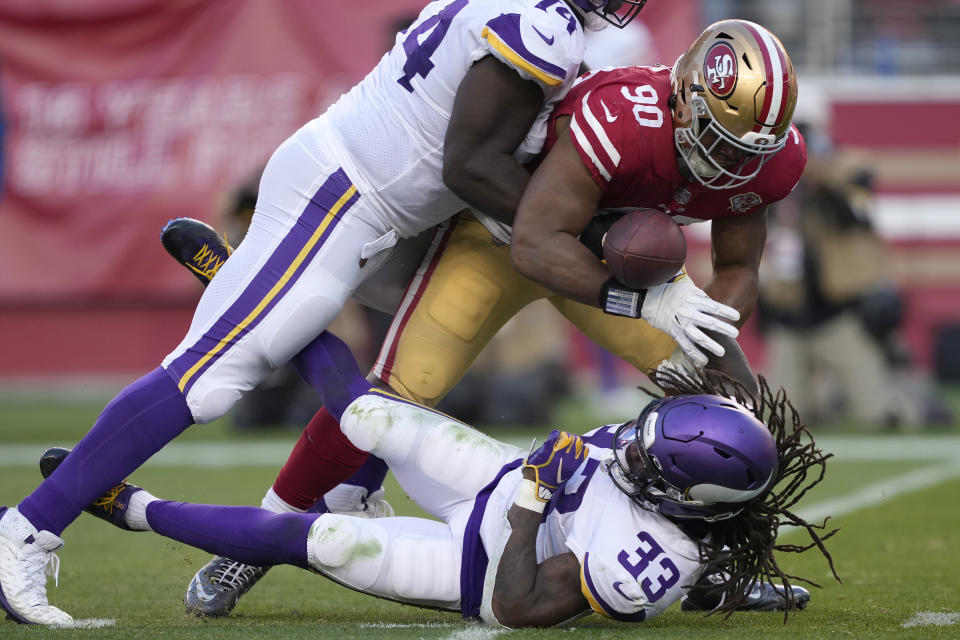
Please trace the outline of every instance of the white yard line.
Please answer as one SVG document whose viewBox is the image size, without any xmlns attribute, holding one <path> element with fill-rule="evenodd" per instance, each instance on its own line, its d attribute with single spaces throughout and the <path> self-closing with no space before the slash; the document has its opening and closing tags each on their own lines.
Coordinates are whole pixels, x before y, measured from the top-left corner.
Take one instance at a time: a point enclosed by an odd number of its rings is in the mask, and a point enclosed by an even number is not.
<svg viewBox="0 0 960 640">
<path fill-rule="evenodd" d="M 85 619 L 74 619 L 72 623 L 61 625 L 51 625 L 51 628 L 60 629 L 98 629 L 113 626 L 116 624 L 116 619 L 94 618 L 89 618 Z"/>
<path fill-rule="evenodd" d="M 956 612 L 937 612 L 926 611 L 916 613 L 913 618 L 900 625 L 905 628 L 920 626 L 947 626 L 956 624 L 960 617 L 960 613 Z"/>
<path fill-rule="evenodd" d="M 846 495 L 819 502 L 798 510 L 798 516 L 809 522 L 817 522 L 828 516 L 836 517 L 887 501 L 904 494 L 932 487 L 960 476 L 960 462 L 950 461 L 950 462 L 905 473 L 862 487 Z"/>
<path fill-rule="evenodd" d="M 504 629 L 492 628 L 478 625 L 470 628 L 455 631 L 440 640 L 488 640 L 508 630 Z"/>
</svg>

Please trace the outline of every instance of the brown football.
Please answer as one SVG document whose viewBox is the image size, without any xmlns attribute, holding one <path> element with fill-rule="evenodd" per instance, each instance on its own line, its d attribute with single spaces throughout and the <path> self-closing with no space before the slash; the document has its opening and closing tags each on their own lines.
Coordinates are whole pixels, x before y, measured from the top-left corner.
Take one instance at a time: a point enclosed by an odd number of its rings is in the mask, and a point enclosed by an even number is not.
<svg viewBox="0 0 960 640">
<path fill-rule="evenodd" d="M 648 288 L 665 282 L 678 272 L 683 265 L 686 257 L 687 248 L 684 234 L 680 226 L 666 213 L 653 209 L 638 209 L 625 214 L 614 223 L 603 237 L 602 246 L 605 261 L 612 275 L 625 285 L 636 288 Z"/>
</svg>

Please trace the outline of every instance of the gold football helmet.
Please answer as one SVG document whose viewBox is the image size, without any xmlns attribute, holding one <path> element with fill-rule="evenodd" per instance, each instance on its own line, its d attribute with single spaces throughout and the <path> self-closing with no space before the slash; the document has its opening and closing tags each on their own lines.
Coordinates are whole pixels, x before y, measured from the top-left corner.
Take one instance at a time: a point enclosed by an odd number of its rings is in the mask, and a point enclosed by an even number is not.
<svg viewBox="0 0 960 640">
<path fill-rule="evenodd" d="M 734 188 L 742 185 L 757 175 L 765 162 L 785 146 L 797 99 L 797 79 L 792 63 L 780 41 L 764 27 L 748 21 L 731 19 L 717 22 L 707 28 L 673 67 L 673 109 L 676 147 L 693 176 L 706 187 L 716 189 Z"/>
</svg>

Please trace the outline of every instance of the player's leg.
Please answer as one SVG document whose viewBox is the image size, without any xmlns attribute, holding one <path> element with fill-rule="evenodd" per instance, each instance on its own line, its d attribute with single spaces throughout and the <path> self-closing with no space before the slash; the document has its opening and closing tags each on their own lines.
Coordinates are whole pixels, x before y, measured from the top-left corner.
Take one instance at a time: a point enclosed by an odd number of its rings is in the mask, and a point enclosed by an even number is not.
<svg viewBox="0 0 960 640">
<path fill-rule="evenodd" d="M 367 519 L 335 514 L 276 514 L 253 507 L 232 507 L 152 500 L 145 507 L 146 522 L 150 529 L 168 538 L 252 565 L 273 565 L 286 564 L 313 569 L 355 590 L 407 603 L 456 610 L 460 599 L 460 573 L 462 534 L 444 523 L 420 518 L 397 518 Z"/>
<path fill-rule="evenodd" d="M 407 493 L 419 506 L 439 518 L 445 518 L 459 505 L 469 500 L 494 477 L 505 464 L 520 456 L 520 449 L 495 440 L 450 417 L 386 391 L 371 388 L 365 378 L 360 376 L 356 363 L 345 344 L 326 331 L 291 361 L 308 382 L 318 390 L 330 414 L 340 422 L 342 432 L 357 449 L 370 452 L 386 461 Z M 330 487 L 318 487 L 318 491 L 325 492 Z"/>
<path fill-rule="evenodd" d="M 663 360 L 669 358 L 676 348 L 676 344 L 670 336 L 652 327 L 647 323 L 641 320 L 606 314 L 599 309 L 559 296 L 552 296 L 548 299 L 554 307 L 591 340 L 614 355 L 626 361 L 642 372 L 648 374 L 652 373 Z"/>
<path fill-rule="evenodd" d="M 13 615 L 32 621 L 31 610 L 45 598 L 41 567 L 22 562 L 38 532 L 47 530 L 54 538 L 93 500 L 128 474 L 192 423 L 208 421 L 223 414 L 243 392 L 256 384 L 273 367 L 283 363 L 327 325 L 362 276 L 359 256 L 362 246 L 387 232 L 371 213 L 364 213 L 355 189 L 342 171 L 318 166 L 316 156 L 290 140 L 279 148 L 269 163 L 251 234 L 225 265 L 204 294 L 186 339 L 159 368 L 124 390 L 106 409 L 66 462 L 22 502 L 18 511 L 32 528 L 24 537 L 9 509 L 0 519 L 0 588 L 9 595 L 0 602 Z M 381 260 L 373 256 L 371 270 Z"/>
<path fill-rule="evenodd" d="M 448 236 L 437 239 L 409 284 L 371 373 L 400 395 L 428 406 L 434 406 L 457 384 L 480 353 L 505 323 L 529 303 L 549 294 L 546 290 L 517 273 L 512 267 L 508 246 L 498 243 L 483 226 L 469 215 L 463 214 L 456 219 Z"/>
<path fill-rule="evenodd" d="M 101 516 L 121 528 L 137 531 L 150 531 L 223 557 L 234 558 L 245 566 L 268 566 L 284 564 L 313 569 L 353 589 L 407 603 L 456 610 L 460 599 L 460 570 L 463 534 L 463 527 L 420 518 L 358 518 L 339 514 L 291 513 L 277 514 L 260 508 L 197 504 L 161 500 L 136 486 L 123 483 L 98 502 L 110 503 L 109 516 L 105 509 Z M 458 522 L 465 522 L 472 502 L 461 505 Z"/>
<path fill-rule="evenodd" d="M 401 396 L 432 407 L 456 384 L 479 353 L 503 324 L 521 308 L 537 297 L 545 295 L 542 289 L 517 275 L 509 263 L 509 247 L 494 243 L 489 233 L 472 218 L 460 217 L 451 229 L 441 226 L 434 235 L 401 303 L 374 370 Z M 329 486 L 331 479 L 362 463 L 365 453 L 353 447 L 329 412 L 321 410 L 305 429 L 271 490 L 285 502 L 304 509 L 321 495 L 317 488 Z"/>
</svg>

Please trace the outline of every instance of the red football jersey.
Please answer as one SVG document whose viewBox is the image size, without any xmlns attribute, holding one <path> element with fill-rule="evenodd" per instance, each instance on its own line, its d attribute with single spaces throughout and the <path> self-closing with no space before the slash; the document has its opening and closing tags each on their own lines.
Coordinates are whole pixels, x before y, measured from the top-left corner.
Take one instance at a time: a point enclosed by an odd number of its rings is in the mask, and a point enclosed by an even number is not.
<svg viewBox="0 0 960 640">
<path fill-rule="evenodd" d="M 603 192 L 599 207 L 644 207 L 665 210 L 681 224 L 744 214 L 782 199 L 796 187 L 806 162 L 805 142 L 795 127 L 791 127 L 785 147 L 766 162 L 757 176 L 741 187 L 720 190 L 708 189 L 681 174 L 679 157 L 674 142 L 672 112 L 667 102 L 671 94 L 670 69 L 666 67 L 633 67 L 594 71 L 581 77 L 553 111 L 545 151 L 557 140 L 556 117 L 571 116 L 569 134 L 585 165 Z"/>
</svg>

